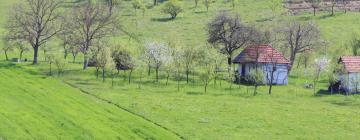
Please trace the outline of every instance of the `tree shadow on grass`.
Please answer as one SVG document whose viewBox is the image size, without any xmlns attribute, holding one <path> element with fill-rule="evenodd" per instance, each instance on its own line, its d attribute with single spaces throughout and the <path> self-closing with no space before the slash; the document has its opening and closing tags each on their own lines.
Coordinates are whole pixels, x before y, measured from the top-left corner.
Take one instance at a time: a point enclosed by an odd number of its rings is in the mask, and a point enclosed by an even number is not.
<svg viewBox="0 0 360 140">
<path fill-rule="evenodd" d="M 175 19 L 169 18 L 151 18 L 151 21 L 161 22 L 165 22 L 172 21 Z"/>
</svg>

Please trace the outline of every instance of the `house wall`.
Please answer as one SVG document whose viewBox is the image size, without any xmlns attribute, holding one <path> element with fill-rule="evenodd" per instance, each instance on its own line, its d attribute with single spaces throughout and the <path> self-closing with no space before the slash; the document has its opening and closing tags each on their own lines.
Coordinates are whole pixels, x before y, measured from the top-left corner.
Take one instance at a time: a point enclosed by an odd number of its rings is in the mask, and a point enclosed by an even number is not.
<svg viewBox="0 0 360 140">
<path fill-rule="evenodd" d="M 277 84 L 282 85 L 288 84 L 288 68 L 287 64 L 276 64 L 276 72 L 275 70 L 273 80 L 273 84 Z M 264 63 L 262 64 L 258 64 L 259 68 L 260 68 L 263 70 L 264 74 L 264 82 L 265 84 L 269 84 L 271 80 L 272 64 L 268 63 Z M 247 63 L 249 64 L 245 64 L 245 75 L 242 75 L 242 66 L 244 65 L 240 64 L 238 66 L 238 71 L 239 75 L 244 76 L 248 76 L 251 71 L 254 70 L 255 70 L 255 64 Z"/>
<path fill-rule="evenodd" d="M 342 75 L 340 78 L 341 82 L 343 87 L 346 91 L 347 92 L 353 93 L 360 92 L 360 73 L 347 73 L 349 74 Z"/>
</svg>

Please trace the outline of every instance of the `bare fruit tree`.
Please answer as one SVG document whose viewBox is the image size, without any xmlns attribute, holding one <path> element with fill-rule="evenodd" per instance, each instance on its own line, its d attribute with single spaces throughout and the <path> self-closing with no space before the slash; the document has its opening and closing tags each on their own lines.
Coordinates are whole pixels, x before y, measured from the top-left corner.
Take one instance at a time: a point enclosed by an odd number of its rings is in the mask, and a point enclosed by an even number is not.
<svg viewBox="0 0 360 140">
<path fill-rule="evenodd" d="M 81 46 L 81 51 L 84 55 L 83 69 L 87 69 L 88 64 L 89 60 L 89 50 L 94 46 L 93 43 L 101 40 L 107 37 L 114 35 L 119 28 L 118 19 L 115 15 L 113 9 L 112 9 L 111 13 L 108 9 L 108 6 L 101 3 L 96 3 L 89 1 L 83 4 L 73 6 L 72 17 L 67 21 L 69 21 L 68 25 L 71 31 L 71 35 L 78 41 L 74 44 Z"/>
<path fill-rule="evenodd" d="M 223 54 L 227 55 L 229 68 L 230 69 L 232 62 L 232 60 L 233 52 L 252 43 L 253 41 L 253 35 L 257 32 L 254 28 L 247 26 L 242 23 L 241 23 L 240 19 L 238 15 L 233 17 L 228 13 L 226 12 L 221 12 L 209 23 L 208 27 L 208 31 L 209 35 L 208 42 L 214 45 L 222 45 L 224 46 L 220 48 L 220 50 Z"/>
<path fill-rule="evenodd" d="M 284 37 L 286 42 L 287 42 L 285 47 L 288 51 L 289 49 L 290 59 L 290 65 L 288 73 L 289 72 L 290 73 L 296 58 L 298 54 L 308 52 L 315 49 L 319 44 L 320 36 L 319 30 L 316 25 L 312 22 L 304 23 L 292 22 L 286 27 L 285 28 L 284 33 L 285 37 Z"/>
<path fill-rule="evenodd" d="M 59 32 L 60 32 L 62 28 L 58 21 L 61 17 L 59 11 L 58 11 L 61 4 L 61 0 L 26 0 L 26 1 L 18 4 L 13 7 L 10 13 L 9 19 L 6 27 L 13 37 L 26 41 L 31 45 L 34 51 L 33 60 L 33 64 L 38 64 L 38 54 L 39 48 L 47 42 L 52 38 Z"/>
</svg>

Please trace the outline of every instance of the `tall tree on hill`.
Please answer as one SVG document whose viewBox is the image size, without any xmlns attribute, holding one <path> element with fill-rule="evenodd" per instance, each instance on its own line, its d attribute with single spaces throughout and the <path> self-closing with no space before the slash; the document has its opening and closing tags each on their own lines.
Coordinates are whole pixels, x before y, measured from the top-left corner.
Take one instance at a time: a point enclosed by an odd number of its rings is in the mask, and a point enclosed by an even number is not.
<svg viewBox="0 0 360 140">
<path fill-rule="evenodd" d="M 310 51 L 315 49 L 319 44 L 320 35 L 319 30 L 316 25 L 312 22 L 304 23 L 299 23 L 294 21 L 287 25 L 287 26 L 284 31 L 285 39 L 287 43 L 286 44 L 285 48 L 291 52 L 289 52 L 290 56 L 290 65 L 288 73 L 289 71 L 289 74 L 294 64 L 296 58 L 299 53 L 302 53 Z"/>
<path fill-rule="evenodd" d="M 120 29 L 118 23 L 118 19 L 114 12 L 107 10 L 109 7 L 100 3 L 94 3 L 89 1 L 84 4 L 76 5 L 73 7 L 72 16 L 68 21 L 69 21 L 68 25 L 71 31 L 72 38 L 76 38 L 77 42 L 75 44 L 81 45 L 81 50 L 84 55 L 83 69 L 87 69 L 88 64 L 89 60 L 89 51 L 93 45 L 93 43 L 102 39 L 113 35 Z"/>
<path fill-rule="evenodd" d="M 58 11 L 61 4 L 61 0 L 26 0 L 25 2 L 15 5 L 10 13 L 10 17 L 6 26 L 10 33 L 12 33 L 12 36 L 18 39 L 21 39 L 28 42 L 32 47 L 34 51 L 33 60 L 33 64 L 38 64 L 38 52 L 40 47 L 42 46 L 52 38 L 59 32 L 60 32 L 62 28 L 58 21 L 61 17 Z"/>
<path fill-rule="evenodd" d="M 254 38 L 253 38 L 257 31 L 253 28 L 242 24 L 238 15 L 233 17 L 228 14 L 230 13 L 225 12 L 221 12 L 209 23 L 208 28 L 208 34 L 209 32 L 208 42 L 214 45 L 219 45 L 219 44 L 223 45 L 220 50 L 223 54 L 227 55 L 229 69 L 231 68 L 233 52 L 254 42 Z"/>
</svg>

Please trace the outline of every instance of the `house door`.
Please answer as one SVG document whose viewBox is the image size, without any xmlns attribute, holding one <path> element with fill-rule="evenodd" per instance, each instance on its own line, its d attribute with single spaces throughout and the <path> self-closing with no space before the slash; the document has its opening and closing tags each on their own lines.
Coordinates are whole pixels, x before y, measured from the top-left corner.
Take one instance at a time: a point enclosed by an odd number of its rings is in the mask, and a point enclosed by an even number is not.
<svg viewBox="0 0 360 140">
<path fill-rule="evenodd" d="M 246 68 L 245 70 L 246 65 L 244 64 L 242 64 L 241 71 L 241 76 L 245 76 L 245 72 Z"/>
</svg>

